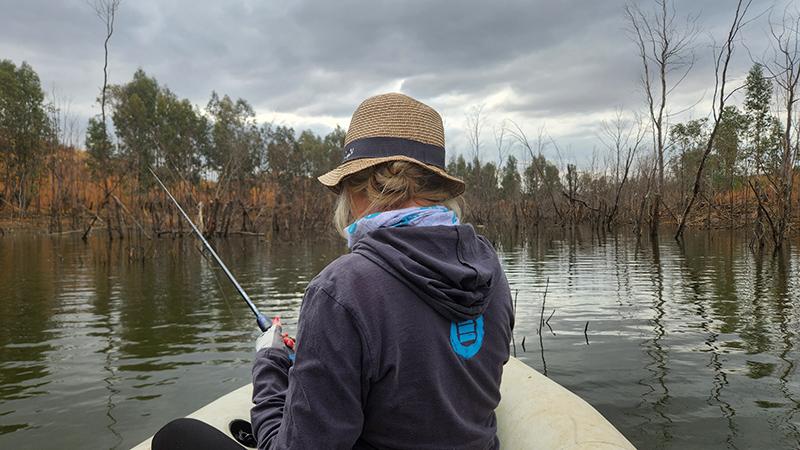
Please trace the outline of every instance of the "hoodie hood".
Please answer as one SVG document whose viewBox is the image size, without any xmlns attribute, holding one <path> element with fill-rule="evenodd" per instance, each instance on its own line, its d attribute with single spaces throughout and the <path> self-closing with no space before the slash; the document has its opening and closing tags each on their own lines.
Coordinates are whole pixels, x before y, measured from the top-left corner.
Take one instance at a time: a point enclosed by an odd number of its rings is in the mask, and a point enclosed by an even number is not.
<svg viewBox="0 0 800 450">
<path fill-rule="evenodd" d="M 476 235 L 471 225 L 433 226 L 382 228 L 370 232 L 353 246 L 353 253 L 360 254 L 382 267 L 407 286 L 436 311 L 448 319 L 459 322 L 479 318 L 487 308 L 495 285 L 502 280 L 502 270 L 495 251 L 486 238 Z"/>
</svg>

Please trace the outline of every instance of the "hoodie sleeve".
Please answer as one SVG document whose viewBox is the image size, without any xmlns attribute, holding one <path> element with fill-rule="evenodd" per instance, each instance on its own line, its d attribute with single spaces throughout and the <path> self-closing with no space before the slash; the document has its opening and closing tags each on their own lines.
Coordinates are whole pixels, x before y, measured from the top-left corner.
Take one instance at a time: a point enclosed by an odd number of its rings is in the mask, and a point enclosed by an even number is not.
<svg viewBox="0 0 800 450">
<path fill-rule="evenodd" d="M 308 286 L 300 312 L 294 365 L 290 367 L 289 358 L 285 353 L 271 349 L 261 350 L 257 355 L 253 370 L 253 401 L 255 405 L 251 411 L 251 418 L 259 449 L 351 449 L 360 436 L 364 420 L 362 404 L 366 397 L 367 385 L 363 369 L 367 361 L 362 328 L 350 312 L 322 289 Z"/>
</svg>

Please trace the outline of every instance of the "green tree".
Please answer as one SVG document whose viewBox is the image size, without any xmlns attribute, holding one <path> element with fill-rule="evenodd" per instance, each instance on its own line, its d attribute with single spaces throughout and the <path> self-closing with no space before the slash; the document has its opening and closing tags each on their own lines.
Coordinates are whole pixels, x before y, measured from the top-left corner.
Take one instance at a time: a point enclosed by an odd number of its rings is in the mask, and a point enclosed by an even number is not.
<svg viewBox="0 0 800 450">
<path fill-rule="evenodd" d="M 346 136 L 346 131 L 338 125 L 335 129 L 325 136 L 324 143 L 325 155 L 321 158 L 318 175 L 325 173 L 335 168 L 342 161 L 342 153 Z"/>
<path fill-rule="evenodd" d="M 195 106 L 194 108 L 188 99 L 181 100 L 168 89 L 162 88 L 157 98 L 154 121 L 154 134 L 160 157 L 167 158 L 167 162 L 188 180 L 195 183 L 199 181 L 203 166 L 202 155 L 207 153 L 210 146 L 210 123 Z"/>
<path fill-rule="evenodd" d="M 316 177 L 334 168 L 340 162 L 346 133 L 339 126 L 323 138 L 306 129 L 297 136 L 292 128 L 283 126 L 264 126 L 261 131 L 266 143 L 266 163 L 263 168 L 274 194 L 275 206 L 272 210 L 272 232 L 287 230 L 291 233 L 313 228 L 329 221 L 329 213 L 334 197 L 317 181 Z"/>
<path fill-rule="evenodd" d="M 558 168 L 546 159 L 544 155 L 540 154 L 535 156 L 524 172 L 525 192 L 525 197 L 534 204 L 538 204 L 543 207 L 549 200 L 555 214 L 560 220 L 561 216 L 561 212 L 556 201 L 556 196 L 561 196 L 562 185 Z"/>
<path fill-rule="evenodd" d="M 500 196 L 500 189 L 499 182 L 500 172 L 497 167 L 493 162 L 487 162 L 480 167 L 480 171 L 478 174 L 478 183 L 475 185 L 483 201 L 490 207 L 492 207 Z M 476 158 L 475 162 L 476 168 L 478 165 L 478 161 Z"/>
<path fill-rule="evenodd" d="M 747 153 L 747 157 L 755 166 L 757 173 L 774 173 L 777 169 L 779 161 L 779 142 L 780 130 L 777 135 L 775 131 L 780 129 L 777 118 L 769 114 L 773 95 L 773 87 L 771 81 L 765 77 L 762 66 L 756 62 L 750 70 L 746 79 L 745 88 L 744 114 L 748 124 L 747 135 L 749 143 Z"/>
<path fill-rule="evenodd" d="M 452 175 L 462 180 L 467 180 L 468 170 L 466 161 L 463 155 L 460 154 L 458 157 L 452 156 L 446 168 L 447 173 Z"/>
<path fill-rule="evenodd" d="M 132 177 L 137 187 L 150 187 L 154 182 L 148 171 L 150 167 L 157 167 L 166 162 L 186 180 L 194 182 L 199 181 L 203 165 L 202 155 L 208 154 L 210 145 L 210 126 L 208 120 L 187 99 L 181 100 L 167 88 L 160 86 L 155 78 L 150 77 L 140 68 L 135 72 L 132 80 L 127 84 L 109 86 L 111 115 L 119 144 L 117 151 L 110 154 L 132 169 Z M 99 121 L 93 121 L 86 136 L 91 136 L 91 143 L 87 138 L 87 147 L 96 161 L 100 160 L 102 129 Z M 168 183 L 173 177 L 164 177 Z M 110 140 L 105 147 L 110 148 Z"/>
<path fill-rule="evenodd" d="M 740 184 L 741 178 L 739 173 L 744 153 L 742 147 L 742 141 L 747 131 L 747 118 L 734 106 L 729 106 L 724 109 L 713 145 L 714 154 L 717 160 L 717 164 L 709 164 L 710 168 L 717 165 L 719 170 L 712 175 L 715 188 L 721 190 L 725 188 L 728 192 L 728 202 L 730 226 L 733 227 L 734 213 L 734 190 L 736 185 Z"/>
<path fill-rule="evenodd" d="M 501 198 L 501 190 L 499 184 L 501 173 L 495 164 L 491 162 L 484 164 L 477 157 L 473 157 L 472 162 L 467 162 L 463 155 L 451 158 L 446 168 L 448 173 L 464 181 L 468 187 L 465 196 L 471 220 L 480 225 L 491 222 L 496 210 L 496 202 Z"/>
<path fill-rule="evenodd" d="M 531 163 L 525 171 L 526 179 L 526 194 L 536 196 L 540 191 L 551 188 L 560 190 L 561 186 L 559 171 L 557 167 L 546 159 L 543 155 L 539 155 Z"/>
<path fill-rule="evenodd" d="M 95 117 L 89 119 L 85 140 L 85 144 L 86 150 L 90 157 L 88 160 L 88 166 L 91 173 L 97 178 L 103 177 L 108 166 L 108 161 L 107 157 L 109 153 L 113 154 L 114 147 L 109 134 L 105 132 L 104 127 L 100 119 Z"/>
<path fill-rule="evenodd" d="M 518 160 L 512 155 L 510 154 L 502 171 L 501 190 L 500 197 L 505 200 L 512 201 L 517 201 L 520 195 L 521 181 L 521 175 L 518 170 Z"/>
<path fill-rule="evenodd" d="M 674 154 L 668 163 L 678 187 L 678 205 L 683 208 L 692 186 L 695 170 L 702 155 L 704 145 L 707 140 L 707 134 L 708 118 L 704 118 L 676 124 L 670 129 L 670 137 Z"/>
<path fill-rule="evenodd" d="M 132 82 L 122 85 L 109 86 L 111 109 L 111 116 L 119 143 L 118 154 L 133 170 L 136 178 L 142 180 L 150 180 L 148 169 L 154 165 L 156 158 L 156 144 L 154 140 L 156 106 L 160 90 L 156 80 L 147 76 L 141 68 L 134 73 Z"/>
<path fill-rule="evenodd" d="M 232 182 L 236 182 L 239 187 L 243 187 L 251 181 L 258 165 L 259 159 L 264 142 L 255 120 L 255 110 L 243 99 L 233 100 L 226 95 L 220 98 L 216 92 L 212 92 L 212 96 L 205 109 L 211 121 L 211 145 L 206 148 L 204 156 L 206 161 L 206 166 L 209 170 L 218 174 L 218 189 L 230 187 Z"/>
<path fill-rule="evenodd" d="M 497 167 L 491 162 L 482 164 L 478 157 L 474 157 L 471 163 L 467 163 L 467 173 L 464 180 L 470 188 L 467 194 L 468 202 L 471 206 L 473 221 L 477 224 L 486 224 L 491 222 L 496 209 L 496 202 L 499 197 L 498 174 Z"/>
<path fill-rule="evenodd" d="M 727 181 L 727 188 L 732 192 L 734 184 L 742 158 L 742 147 L 741 142 L 747 127 L 747 121 L 745 116 L 734 106 L 729 106 L 725 108 L 717 130 L 717 134 L 713 144 L 713 149 L 716 155 L 719 159 L 719 164 L 724 176 L 722 178 Z"/>
<path fill-rule="evenodd" d="M 295 150 L 300 161 L 301 169 L 297 176 L 308 178 L 314 175 L 320 174 L 320 168 L 323 164 L 326 157 L 325 147 L 323 139 L 310 130 L 304 130 L 297 139 L 297 145 Z"/>
<path fill-rule="evenodd" d="M 714 92 L 712 113 L 713 117 L 707 143 L 702 153 L 696 172 L 691 195 L 682 213 L 679 217 L 675 239 L 682 238 L 687 219 L 691 213 L 692 207 L 699 194 L 704 174 L 704 168 L 709 156 L 714 148 L 714 143 L 721 122 L 725 116 L 726 102 L 730 95 L 726 91 L 729 65 L 735 48 L 734 43 L 739 39 L 737 36 L 747 21 L 745 18 L 749 3 L 743 5 L 743 0 L 738 0 L 734 16 L 730 30 L 724 43 L 714 50 L 714 61 L 716 81 Z"/>
<path fill-rule="evenodd" d="M 267 143 L 266 148 L 267 172 L 280 182 L 285 183 L 289 181 L 292 177 L 301 176 L 303 171 L 302 167 L 303 159 L 298 146 L 294 131 L 291 127 L 279 126 L 265 132 Z"/>
<path fill-rule="evenodd" d="M 1 60 L 0 65 L 0 164 L 4 171 L 2 199 L 9 199 L 21 209 L 26 209 L 38 191 L 39 173 L 47 157 L 47 152 L 51 147 L 47 145 L 47 137 L 50 133 L 50 126 L 45 103 L 45 94 L 41 87 L 39 77 L 29 64 L 24 62 L 18 67 L 11 60 Z M 1 209 L 5 203 L 0 203 Z"/>
</svg>

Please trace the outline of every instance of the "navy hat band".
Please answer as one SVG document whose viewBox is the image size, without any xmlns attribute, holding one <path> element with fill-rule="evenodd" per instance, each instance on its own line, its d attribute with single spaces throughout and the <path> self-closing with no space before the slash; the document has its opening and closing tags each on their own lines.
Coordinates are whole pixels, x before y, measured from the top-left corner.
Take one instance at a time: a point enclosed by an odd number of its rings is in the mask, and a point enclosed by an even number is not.
<svg viewBox="0 0 800 450">
<path fill-rule="evenodd" d="M 426 164 L 445 170 L 445 149 L 439 146 L 408 139 L 389 137 L 370 137 L 355 140 L 349 143 L 343 150 L 343 158 L 342 163 L 361 158 L 380 158 L 396 156 L 404 156 L 412 158 Z"/>
</svg>

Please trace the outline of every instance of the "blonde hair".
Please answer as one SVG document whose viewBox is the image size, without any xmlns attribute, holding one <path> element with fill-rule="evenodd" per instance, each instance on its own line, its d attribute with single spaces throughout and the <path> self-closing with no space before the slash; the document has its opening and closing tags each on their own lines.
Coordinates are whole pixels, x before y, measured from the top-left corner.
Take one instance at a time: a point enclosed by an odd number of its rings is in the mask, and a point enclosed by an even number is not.
<svg viewBox="0 0 800 450">
<path fill-rule="evenodd" d="M 370 204 L 367 210 L 362 213 L 362 217 L 375 212 L 388 211 L 397 209 L 412 199 L 435 205 L 441 205 L 455 212 L 456 216 L 461 216 L 461 211 L 457 196 L 455 199 L 452 194 L 451 181 L 415 163 L 404 161 L 390 161 L 361 170 L 344 178 L 341 183 L 342 190 L 338 198 L 334 212 L 333 223 L 339 233 L 344 236 L 344 229 L 353 222 L 361 217 L 353 217 L 351 213 L 352 195 L 364 195 Z"/>
</svg>

